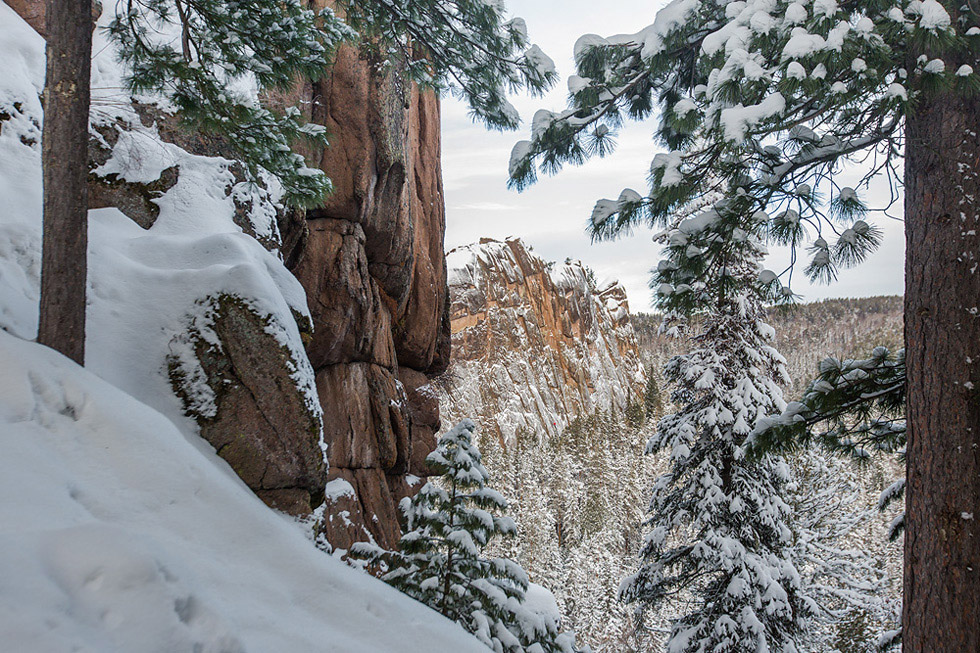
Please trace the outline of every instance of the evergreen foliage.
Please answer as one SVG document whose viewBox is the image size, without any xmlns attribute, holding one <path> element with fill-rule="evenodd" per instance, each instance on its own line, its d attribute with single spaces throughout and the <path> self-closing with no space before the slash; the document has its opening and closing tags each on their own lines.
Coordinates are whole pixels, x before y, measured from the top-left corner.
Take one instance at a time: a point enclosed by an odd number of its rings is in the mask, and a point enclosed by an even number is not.
<svg viewBox="0 0 980 653">
<path fill-rule="evenodd" d="M 191 128 L 222 137 L 235 155 L 245 165 L 253 181 L 261 180 L 263 171 L 275 177 L 283 187 L 285 203 L 310 207 L 322 200 L 331 189 L 329 180 L 321 171 L 307 167 L 302 156 L 292 151 L 290 145 L 302 137 L 326 146 L 327 140 L 323 126 L 302 122 L 299 108 L 289 107 L 281 116 L 260 105 L 250 93 L 253 80 L 260 90 L 286 89 L 300 76 L 316 79 L 327 73 L 333 51 L 342 41 L 353 38 L 355 34 L 328 9 L 315 13 L 299 0 L 129 0 L 108 26 L 109 32 L 119 47 L 120 56 L 130 71 L 127 81 L 133 94 L 162 96 L 174 105 L 184 123 Z"/>
<path fill-rule="evenodd" d="M 348 23 L 368 39 L 363 44 L 375 53 L 377 60 L 393 59 L 402 64 L 410 77 L 424 86 L 448 90 L 467 102 L 473 116 L 494 129 L 514 129 L 520 124 L 520 116 L 506 98 L 506 93 L 525 89 L 537 95 L 550 88 L 557 78 L 553 61 L 536 45 L 529 46 L 525 21 L 519 18 L 505 20 L 504 3 L 478 0 L 344 0 L 340 4 Z"/>
<path fill-rule="evenodd" d="M 826 358 L 819 364 L 819 375 L 811 381 L 800 401 L 789 403 L 781 414 L 761 420 L 752 436 L 752 448 L 759 451 L 772 451 L 778 448 L 806 445 L 815 440 L 831 451 L 848 454 L 858 459 L 868 459 L 871 450 L 892 453 L 902 450 L 905 445 L 905 372 L 904 349 L 893 355 L 884 347 L 876 347 L 868 359 L 848 359 Z"/>
<path fill-rule="evenodd" d="M 647 386 L 645 390 L 644 401 L 644 405 L 647 415 L 661 415 L 663 408 L 663 403 L 660 390 L 655 377 L 655 371 L 652 365 L 647 368 Z"/>
<path fill-rule="evenodd" d="M 316 12 L 299 0 L 128 0 L 107 27 L 130 71 L 127 82 L 134 95 L 166 98 L 189 128 L 221 137 L 237 160 L 243 162 L 252 181 L 267 183 L 266 172 L 283 186 L 285 204 L 308 207 L 318 205 L 332 189 L 324 172 L 308 166 L 290 147 L 301 138 L 326 147 L 328 138 L 324 126 L 304 122 L 299 108 L 292 105 L 279 114 L 257 100 L 254 92 L 285 91 L 300 78 L 315 80 L 328 73 L 333 51 L 342 43 L 358 41 L 363 49 L 374 53 L 377 64 L 396 59 L 411 79 L 436 90 L 448 89 L 467 101 L 474 115 L 493 128 L 516 129 L 520 117 L 506 99 L 506 92 L 524 89 L 540 94 L 557 79 L 553 62 L 536 46 L 528 47 L 526 27 L 522 18 L 505 21 L 503 3 L 478 0 L 369 0 L 339 3 L 346 19 L 342 20 L 329 8 Z"/>
<path fill-rule="evenodd" d="M 592 213 L 591 230 L 594 239 L 612 239 L 638 226 L 660 227 L 666 254 L 654 272 L 652 285 L 659 305 L 668 312 L 715 311 L 730 315 L 732 302 L 792 301 L 792 278 L 802 256 L 804 274 L 814 281 L 831 282 L 841 269 L 861 263 L 878 245 L 882 232 L 867 220 L 870 210 L 863 197 L 876 176 L 887 180 L 891 193 L 884 215 L 900 196 L 902 156 L 906 153 L 905 116 L 921 102 L 950 92 L 973 97 L 980 89 L 977 69 L 980 50 L 980 16 L 973 6 L 927 0 L 842 3 L 835 0 L 673 0 L 640 32 L 608 38 L 584 35 L 575 46 L 578 75 L 569 79 L 569 108 L 561 113 L 537 112 L 529 140 L 516 144 L 510 162 L 511 184 L 521 189 L 535 180 L 538 170 L 548 173 L 613 151 L 617 129 L 626 119 L 642 120 L 658 113 L 657 139 L 668 149 L 653 157 L 646 194 L 625 188 L 616 200 L 599 200 Z M 826 444 L 863 456 L 868 448 L 901 449 L 905 425 L 898 411 L 905 394 L 904 365 L 879 349 L 869 361 L 831 364 L 777 425 L 781 428 L 756 434 L 759 447 L 791 434 L 812 437 L 811 426 Z M 758 270 L 749 277 L 732 273 L 733 262 L 747 261 L 747 248 L 754 238 L 791 248 L 791 262 L 784 271 Z M 841 174 L 847 166 L 862 175 L 856 184 L 842 185 Z M 901 480 L 883 493 L 882 504 L 902 494 Z M 766 461 L 765 457 L 738 462 L 739 469 Z M 650 555 L 655 559 L 671 550 L 654 546 Z M 816 426 L 822 417 L 831 420 L 826 430 Z M 901 531 L 901 518 L 894 524 L 893 535 Z"/>
<path fill-rule="evenodd" d="M 782 459 L 770 456 L 751 461 L 744 458 L 744 444 L 756 420 L 784 407 L 778 384 L 785 379 L 784 359 L 769 345 L 773 332 L 763 321 L 758 298 L 745 292 L 724 297 L 704 319 L 692 352 L 673 358 L 667 365 L 666 376 L 677 388 L 671 397 L 679 412 L 663 417 L 648 444 L 647 452 L 667 451 L 671 466 L 654 484 L 639 571 L 622 582 L 621 594 L 624 601 L 638 604 L 639 611 L 671 602 L 684 607 L 672 626 L 666 647 L 673 653 L 703 651 L 732 652 L 768 650 L 796 651 L 815 606 L 805 592 L 793 558 L 794 527 L 790 521 L 791 508 L 784 499 L 791 474 Z M 731 274 L 744 278 L 756 271 L 753 259 L 732 262 Z"/>
<path fill-rule="evenodd" d="M 404 527 L 397 551 L 387 551 L 371 544 L 359 543 L 352 546 L 351 555 L 379 567 L 384 581 L 460 624 L 491 649 L 500 653 L 570 653 L 574 650 L 572 637 L 559 632 L 559 624 L 523 606 L 529 580 L 521 566 L 506 558 L 483 558 L 482 551 L 495 537 L 510 537 L 516 534 L 516 525 L 510 517 L 493 514 L 507 509 L 507 502 L 500 493 L 486 486 L 489 476 L 481 461 L 481 454 L 473 442 L 475 424 L 466 418 L 440 438 L 437 448 L 426 459 L 428 466 L 440 479 L 441 483 L 427 482 L 414 497 L 403 499 L 399 506 L 404 518 Z"/>
<path fill-rule="evenodd" d="M 858 475 L 844 461 L 812 449 L 803 449 L 791 458 L 793 481 L 789 484 L 788 502 L 792 507 L 797 532 L 793 556 L 808 594 L 813 599 L 814 621 L 806 636 L 804 649 L 813 651 L 868 652 L 876 650 L 879 634 L 897 627 L 900 602 L 894 595 L 892 585 L 900 585 L 900 576 L 890 577 L 882 562 L 884 544 Z"/>
<path fill-rule="evenodd" d="M 657 650 L 658 634 L 645 627 L 639 629 L 630 609 L 616 599 L 620 579 L 635 568 L 641 538 L 642 502 L 658 461 L 643 455 L 642 441 L 649 424 L 635 425 L 627 413 L 613 417 L 606 410 L 575 417 L 560 435 L 549 437 L 524 430 L 503 450 L 492 435 L 481 434 L 481 449 L 489 454 L 485 458 L 486 465 L 506 496 L 513 497 L 509 508 L 518 525 L 517 537 L 498 540 L 490 546 L 494 553 L 517 559 L 533 581 L 551 588 L 569 627 L 574 630 L 578 642 L 596 653 Z"/>
<path fill-rule="evenodd" d="M 658 112 L 657 138 L 669 150 L 653 157 L 646 196 L 628 188 L 615 200 L 600 200 L 593 211 L 591 230 L 595 239 L 614 238 L 638 225 L 667 227 L 671 241 L 684 248 L 656 271 L 658 299 L 666 309 L 685 309 L 711 302 L 716 284 L 704 284 L 707 275 L 728 285 L 721 272 L 744 233 L 763 232 L 768 241 L 791 246 L 794 263 L 779 274 L 765 269 L 753 282 L 761 292 L 788 299 L 797 255 L 809 252 L 805 272 L 812 280 L 831 281 L 840 269 L 861 262 L 880 241 L 880 231 L 865 220 L 868 209 L 860 194 L 875 175 L 887 175 L 896 200 L 905 111 L 920 95 L 942 87 L 977 93 L 980 81 L 971 64 L 980 45 L 977 16 L 967 7 L 956 22 L 937 0 L 840 3 L 835 0 L 766 0 L 730 1 L 674 0 L 658 13 L 652 25 L 635 34 L 614 37 L 582 36 L 575 46 L 578 75 L 569 79 L 569 108 L 561 114 L 540 110 L 533 120 L 531 140 L 516 144 L 510 166 L 511 183 L 519 188 L 534 182 L 538 168 L 550 173 L 593 156 L 605 156 L 614 149 L 616 130 L 625 119 L 642 120 Z M 722 198 L 740 204 L 740 210 L 677 229 L 676 220 Z M 866 173 L 854 187 L 840 185 L 836 174 L 850 161 Z M 939 55 L 918 57 L 907 69 L 908 53 L 928 50 Z"/>
<path fill-rule="evenodd" d="M 761 420 L 752 435 L 749 449 L 754 454 L 788 449 L 815 443 L 833 452 L 846 454 L 859 461 L 865 461 L 875 452 L 895 454 L 904 462 L 906 440 L 905 397 L 906 380 L 904 349 L 893 355 L 885 347 L 876 347 L 867 359 L 839 359 L 830 357 L 821 362 L 817 378 L 811 381 L 801 400 L 789 403 L 781 414 Z M 882 491 L 878 509 L 883 510 L 904 497 L 905 481 L 900 478 Z M 890 540 L 898 538 L 904 530 L 904 512 L 893 520 L 889 533 Z"/>
</svg>

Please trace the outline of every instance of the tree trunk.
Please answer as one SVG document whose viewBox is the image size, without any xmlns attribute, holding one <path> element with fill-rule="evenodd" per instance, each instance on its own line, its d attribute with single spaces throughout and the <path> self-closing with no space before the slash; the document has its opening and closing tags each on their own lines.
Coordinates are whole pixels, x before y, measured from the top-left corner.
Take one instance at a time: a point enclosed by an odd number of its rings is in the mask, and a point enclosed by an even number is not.
<svg viewBox="0 0 980 653">
<path fill-rule="evenodd" d="M 980 315 L 980 97 L 966 98 L 949 91 L 922 99 L 907 119 L 905 211 L 906 247 L 905 341 L 907 350 L 908 408 L 908 472 L 904 575 L 903 643 L 905 653 L 978 653 L 980 645 L 980 481 Z"/>
<path fill-rule="evenodd" d="M 47 62 L 42 149 L 43 181 L 43 239 L 38 342 L 54 348 L 80 364 L 84 363 L 87 254 L 88 161 L 87 157 L 92 35 L 92 17 L 91 0 L 46 0 Z"/>
</svg>

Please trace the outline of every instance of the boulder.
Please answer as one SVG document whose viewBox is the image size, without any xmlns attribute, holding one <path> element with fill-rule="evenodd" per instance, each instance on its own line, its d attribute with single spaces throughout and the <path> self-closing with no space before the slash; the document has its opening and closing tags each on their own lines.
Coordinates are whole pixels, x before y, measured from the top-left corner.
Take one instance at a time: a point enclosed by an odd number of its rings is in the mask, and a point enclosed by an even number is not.
<svg viewBox="0 0 980 653">
<path fill-rule="evenodd" d="M 322 499 L 327 472 L 320 444 L 322 424 L 320 415 L 293 377 L 296 365 L 289 350 L 268 332 L 269 318 L 258 314 L 242 300 L 230 295 L 221 295 L 210 300 L 210 322 L 205 333 L 201 325 L 192 326 L 185 335 L 200 365 L 203 379 L 198 379 L 176 357 L 170 360 L 170 378 L 175 391 L 184 402 L 185 409 L 199 424 L 201 434 L 257 494 L 272 506 L 295 515 L 308 514 Z M 205 407 L 195 400 L 194 382 L 205 381 L 213 394 L 213 405 Z"/>
</svg>

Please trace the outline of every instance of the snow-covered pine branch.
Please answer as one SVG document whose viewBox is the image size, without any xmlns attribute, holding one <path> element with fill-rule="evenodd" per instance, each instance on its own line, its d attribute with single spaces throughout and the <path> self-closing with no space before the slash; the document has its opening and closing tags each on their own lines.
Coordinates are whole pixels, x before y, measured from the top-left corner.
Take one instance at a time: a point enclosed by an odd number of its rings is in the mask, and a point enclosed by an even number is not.
<svg viewBox="0 0 980 653">
<path fill-rule="evenodd" d="M 520 124 L 520 115 L 507 99 L 507 93 L 523 89 L 537 95 L 549 89 L 557 78 L 554 62 L 536 45 L 529 45 L 526 24 L 522 18 L 506 20 L 504 3 L 498 1 L 472 0 L 343 0 L 340 5 L 348 22 L 366 37 L 364 46 L 373 51 L 379 61 L 396 60 L 404 67 L 410 78 L 423 85 L 447 90 L 466 101 L 474 117 L 494 129 L 514 129 Z"/>
<path fill-rule="evenodd" d="M 887 348 L 878 346 L 868 358 L 840 360 L 830 356 L 819 363 L 819 375 L 810 382 L 800 400 L 789 403 L 780 414 L 767 417 L 759 422 L 749 439 L 747 449 L 752 456 L 804 446 L 815 443 L 832 452 L 847 455 L 860 462 L 867 461 L 873 453 L 895 454 L 904 464 L 906 441 L 906 421 L 905 416 L 906 382 L 905 349 L 900 349 L 893 355 Z M 878 508 L 883 511 L 904 496 L 905 482 L 903 477 L 882 491 Z M 904 528 L 904 512 L 900 512 L 893 521 L 889 533 L 891 539 L 899 538 Z"/>
<path fill-rule="evenodd" d="M 594 238 L 614 238 L 636 225 L 666 225 L 700 198 L 717 193 L 731 199 L 741 197 L 749 205 L 743 216 L 761 222 L 770 241 L 791 246 L 794 253 L 810 250 L 805 273 L 814 280 L 831 281 L 840 269 L 862 261 L 878 244 L 881 232 L 863 219 L 868 209 L 859 194 L 876 175 L 888 176 L 894 203 L 899 185 L 905 110 L 918 93 L 937 88 L 955 88 L 971 94 L 980 90 L 980 81 L 971 66 L 945 66 L 942 59 L 920 58 L 910 70 L 905 59 L 910 48 L 930 47 L 954 55 L 977 47 L 980 28 L 953 20 L 937 0 L 888 0 L 868 4 L 827 0 L 675 0 L 658 12 L 652 24 L 637 33 L 607 37 L 586 34 L 575 44 L 577 75 L 569 78 L 569 107 L 561 112 L 538 111 L 529 138 L 515 146 L 510 166 L 511 184 L 520 189 L 534 182 L 539 169 L 547 173 L 612 152 L 616 132 L 624 120 L 641 120 L 658 115 L 657 139 L 668 149 L 652 158 L 649 193 L 642 195 L 627 188 L 617 200 L 599 200 L 592 226 Z M 692 250 L 692 267 L 723 265 L 726 233 L 711 229 L 717 239 Z M 835 176 L 849 162 L 864 175 L 855 187 L 841 186 Z M 691 297 L 665 297 L 662 305 L 687 304 Z M 792 266 L 781 283 L 790 286 Z"/>
<path fill-rule="evenodd" d="M 299 79 L 317 80 L 329 71 L 333 52 L 342 42 L 355 42 L 380 65 L 397 61 L 400 75 L 428 87 L 451 90 L 467 101 L 474 115 L 493 128 L 516 129 L 521 118 L 506 98 L 507 92 L 525 89 L 538 95 L 557 79 L 553 61 L 537 46 L 528 44 L 526 26 L 522 19 L 505 20 L 503 3 L 480 0 L 369 0 L 339 3 L 343 21 L 329 8 L 316 12 L 297 0 L 128 0 L 120 4 L 108 30 L 130 72 L 126 80 L 133 94 L 162 101 L 193 128 L 220 138 L 221 146 L 245 165 L 252 180 L 259 180 L 263 171 L 272 175 L 282 185 L 286 204 L 309 207 L 319 204 L 331 190 L 330 180 L 318 169 L 307 166 L 302 156 L 290 147 L 300 139 L 327 146 L 325 127 L 305 121 L 299 108 L 291 105 L 278 112 L 258 100 L 259 92 L 288 90 Z"/>
<path fill-rule="evenodd" d="M 799 401 L 790 402 L 780 414 L 766 418 L 758 424 L 751 438 L 750 447 L 758 451 L 772 451 L 816 442 L 833 451 L 843 453 L 858 459 L 867 459 L 873 451 L 892 453 L 904 450 L 906 430 L 904 414 L 906 370 L 904 349 L 892 354 L 886 347 L 876 347 L 866 359 L 840 359 L 829 357 L 820 362 L 818 376 L 811 381 Z"/>
</svg>

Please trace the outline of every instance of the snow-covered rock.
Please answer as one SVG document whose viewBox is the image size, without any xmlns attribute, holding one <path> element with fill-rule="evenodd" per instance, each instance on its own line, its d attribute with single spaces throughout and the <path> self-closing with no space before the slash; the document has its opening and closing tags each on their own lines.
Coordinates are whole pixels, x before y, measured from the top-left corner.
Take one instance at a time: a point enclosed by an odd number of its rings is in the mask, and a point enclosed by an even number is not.
<svg viewBox="0 0 980 653">
<path fill-rule="evenodd" d="M 478 421 L 484 434 L 494 434 L 505 444 L 513 441 L 520 429 L 543 436 L 560 434 L 572 419 L 600 410 L 621 412 L 632 402 L 640 402 L 645 386 L 645 376 L 636 345 L 624 288 L 615 282 L 599 287 L 592 272 L 580 262 L 569 260 L 561 264 L 547 263 L 533 254 L 518 238 L 501 242 L 485 239 L 476 244 L 458 248 L 449 253 L 453 360 L 443 401 L 443 413 L 450 419 L 469 415 Z"/>
<path fill-rule="evenodd" d="M 102 28 L 94 33 L 90 143 L 90 196 L 86 350 L 87 368 L 167 416 L 187 433 L 200 433 L 231 461 L 243 478 L 272 505 L 298 513 L 308 512 L 326 481 L 321 412 L 312 368 L 305 352 L 299 324 L 308 332 L 310 319 L 304 289 L 286 268 L 277 251 L 279 186 L 270 178 L 263 187 L 244 182 L 237 162 L 218 156 L 198 156 L 179 144 L 193 142 L 193 134 L 173 130 L 173 117 L 153 105 L 153 98 L 137 104 L 120 91 L 124 73 Z M 41 129 L 43 114 L 39 99 L 44 83 L 44 40 L 8 6 L 0 3 L 0 53 L 6 62 L 0 73 L 0 194 L 5 199 L 0 215 L 0 328 L 20 337 L 33 339 L 37 328 L 41 238 Z M 103 28 L 112 17 L 107 10 L 98 21 Z"/>
</svg>

